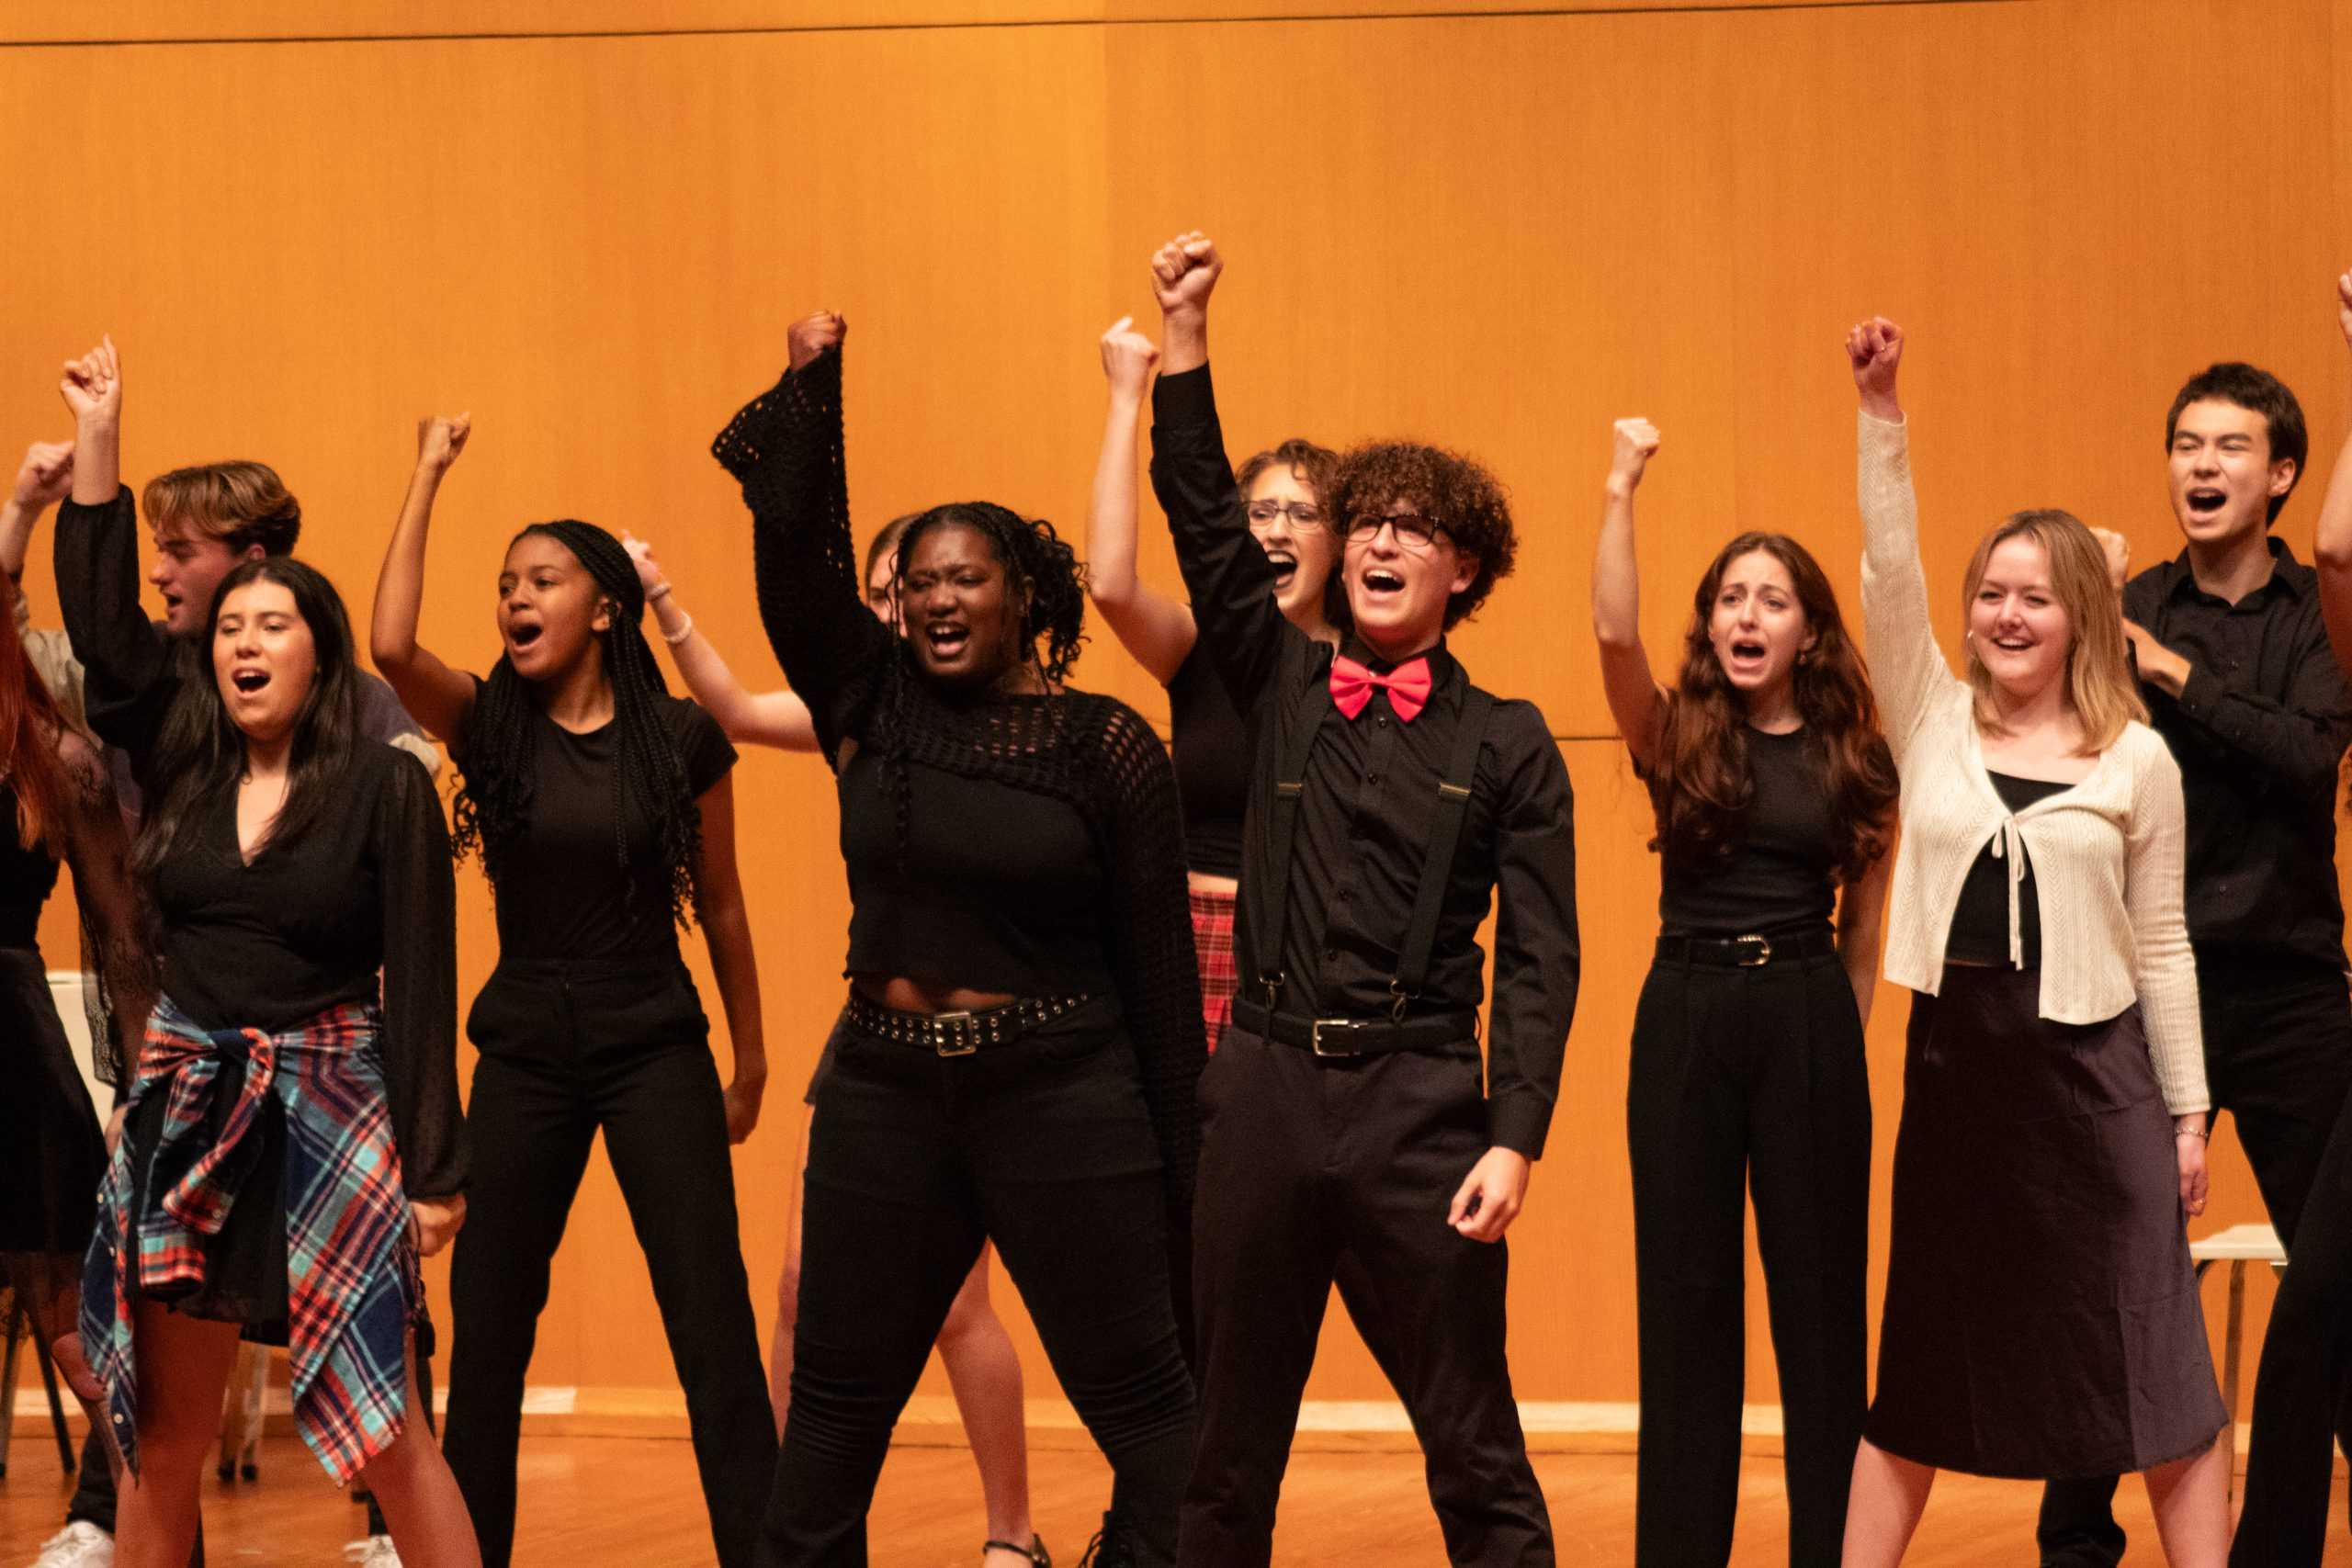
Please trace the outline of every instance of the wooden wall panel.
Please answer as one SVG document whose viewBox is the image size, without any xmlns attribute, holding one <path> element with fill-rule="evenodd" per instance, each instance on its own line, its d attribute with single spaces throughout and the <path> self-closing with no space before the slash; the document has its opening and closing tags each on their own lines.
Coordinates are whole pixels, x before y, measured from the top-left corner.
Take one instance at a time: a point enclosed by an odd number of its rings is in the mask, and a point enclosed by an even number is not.
<svg viewBox="0 0 2352 1568">
<path fill-rule="evenodd" d="M 752 601 L 741 506 L 703 449 L 720 422 L 778 369 L 785 323 L 817 304 L 851 316 L 850 469 L 861 533 L 914 504 L 982 494 L 1080 526 L 1102 397 L 1091 340 L 1118 313 L 1150 314 L 1142 261 L 1167 232 L 1199 224 L 1228 248 L 1214 345 L 1233 442 L 1419 433 L 1477 452 L 1510 483 L 1525 543 L 1520 572 L 1458 642 L 1483 680 L 1543 702 L 1577 786 L 1587 976 L 1555 1134 L 1514 1242 L 1518 1388 L 1530 1400 L 1621 1401 L 1634 1394 L 1631 1231 L 1622 1113 L 1627 1035 L 1656 919 L 1646 810 L 1610 736 L 1585 634 L 1589 545 L 1613 416 L 1648 414 L 1668 442 L 1642 498 L 1647 637 L 1663 668 L 1704 561 L 1740 527 L 1783 527 L 1809 541 L 1853 606 L 1852 398 L 1837 336 L 1874 309 L 1906 321 L 1929 570 L 1941 607 L 1983 525 L 2015 506 L 2057 502 L 2129 533 L 2146 559 L 2173 548 L 2154 424 L 2182 376 L 2222 355 L 2268 363 L 2302 390 L 2324 471 L 2350 412 L 2326 288 L 2352 252 L 2336 173 L 2352 156 L 2352 0 L 2286 0 L 2253 29 L 2222 0 L 1725 9 L 1593 6 L 1542 14 L 1155 22 L 1144 0 L 1090 0 L 1111 25 L 828 28 L 845 13 L 749 0 L 700 0 L 662 12 L 665 26 L 764 28 L 753 34 L 0 49 L 0 130 L 44 220 L 1 261 L 0 429 L 13 442 L 62 432 L 53 366 L 109 330 L 128 356 L 130 474 L 233 453 L 274 460 L 307 503 L 306 552 L 343 582 L 361 622 L 420 412 L 470 409 L 479 434 L 444 494 L 424 627 L 429 642 L 477 668 L 494 652 L 490 588 L 505 536 L 529 519 L 578 514 L 653 536 L 695 615 L 751 681 L 775 680 Z M 764 1124 L 737 1160 L 747 1260 L 764 1322 L 801 1129 L 797 1097 L 837 998 L 845 906 L 828 782 L 808 760 L 750 754 L 738 776 L 775 1080 Z M 535 1382 L 663 1388 L 669 1365 L 624 1210 L 599 1158 L 559 1261 Z M 107 25 L 120 38 L 288 28 L 312 12 L 248 0 L 232 6 L 16 7 L 0 28 L 19 40 Z M 1883 1184 L 1899 1104 L 1903 998 L 1885 993 L 1871 1029 L 1883 1257 Z M 894 0 L 869 22 L 1047 21 L 1051 0 Z M 1378 1398 L 1378 1375 L 1335 1316 L 1313 1398 Z M 1078 674 L 1164 719 L 1165 699 L 1100 633 Z M 469 995 L 495 958 L 486 890 L 462 877 L 461 975 Z M 2224 1128 L 2211 1224 L 2260 1216 Z M 333 14 L 353 33 L 484 15 L 368 4 Z M 643 9 L 584 0 L 531 12 L 539 28 L 616 28 Z M 1761 1311 L 1750 1326 L 1750 1397 L 1774 1397 Z M 1051 1374 L 1003 1291 L 1038 1397 Z M 2289 509 L 2281 532 L 2306 547 L 2317 489 Z M 1146 572 L 1175 581 L 1147 502 Z M 38 618 L 52 619 L 45 540 L 30 574 Z M 62 901 L 44 926 L 53 953 L 71 950 Z"/>
</svg>

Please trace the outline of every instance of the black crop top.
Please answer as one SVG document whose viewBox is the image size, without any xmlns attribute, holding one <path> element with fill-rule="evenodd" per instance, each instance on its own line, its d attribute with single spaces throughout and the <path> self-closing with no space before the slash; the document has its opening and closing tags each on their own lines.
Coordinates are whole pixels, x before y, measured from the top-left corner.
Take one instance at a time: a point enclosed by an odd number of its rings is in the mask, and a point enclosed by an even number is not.
<svg viewBox="0 0 2352 1568">
<path fill-rule="evenodd" d="M 623 866 L 614 821 L 616 807 L 612 759 L 614 725 L 580 734 L 567 731 L 535 705 L 526 705 L 535 741 L 533 787 L 526 829 L 504 851 L 495 899 L 502 959 L 652 962 L 678 954 L 678 933 L 671 910 L 670 874 L 650 820 L 640 814 L 628 824 L 628 863 Z M 697 798 L 730 772 L 738 754 L 715 719 L 695 702 L 657 694 L 658 711 L 679 748 L 691 793 Z"/>
<path fill-rule="evenodd" d="M 1702 858 L 1668 852 L 1663 858 L 1659 908 L 1661 928 L 1667 934 L 1765 934 L 1824 925 L 1834 914 L 1836 900 L 1826 756 L 1817 737 L 1808 728 L 1775 735 L 1748 727 L 1744 736 L 1754 791 L 1739 834 L 1724 852 Z"/>
<path fill-rule="evenodd" d="M 2010 932 L 2007 882 L 2012 870 L 2005 858 L 1996 853 L 2002 838 L 1996 833 L 1971 865 L 1961 892 L 1947 939 L 1946 962 L 2007 967 L 2010 962 Z M 2021 840 L 2017 843 L 2018 888 L 2018 931 L 2024 969 L 2038 969 L 2041 953 L 2041 920 L 2030 865 Z M 1987 775 L 2011 815 L 2074 786 L 2068 783 L 2022 778 L 1987 770 Z"/>
<path fill-rule="evenodd" d="M 851 969 L 1038 997 L 1109 989 L 1118 999 L 1161 1152 L 1171 1203 L 1187 1214 L 1199 1141 L 1194 1089 L 1205 1055 L 1173 773 L 1164 747 L 1142 717 L 1113 697 L 1071 691 L 1050 696 L 959 695 L 937 687 L 914 666 L 911 652 L 865 608 L 845 491 L 840 350 L 829 350 L 741 411 L 713 444 L 714 456 L 739 479 L 752 513 L 757 590 L 764 627 L 788 681 L 808 704 L 822 750 L 836 770 L 853 902 Z M 899 758 L 904 758 L 907 818 L 899 827 Z"/>
<path fill-rule="evenodd" d="M 1238 879 L 1240 874 L 1242 821 L 1248 799 L 1251 759 L 1250 732 L 1211 659 L 1196 640 L 1168 685 L 1171 712 L 1172 758 L 1182 812 L 1186 864 L 1193 872 Z"/>
</svg>

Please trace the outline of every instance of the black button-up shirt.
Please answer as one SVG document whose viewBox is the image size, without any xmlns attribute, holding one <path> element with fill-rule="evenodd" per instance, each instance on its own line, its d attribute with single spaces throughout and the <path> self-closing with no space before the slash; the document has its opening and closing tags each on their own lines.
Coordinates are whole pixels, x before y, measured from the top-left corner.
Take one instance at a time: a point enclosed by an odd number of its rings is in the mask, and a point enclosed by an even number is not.
<svg viewBox="0 0 2352 1568">
<path fill-rule="evenodd" d="M 1244 988 L 1276 966 L 1285 975 L 1279 1010 L 1305 1016 L 1384 1019 L 1435 819 L 1436 785 L 1448 765 L 1469 678 L 1442 644 L 1430 651 L 1431 699 L 1411 722 L 1401 722 L 1380 689 L 1352 721 L 1300 695 L 1328 681 L 1333 650 L 1294 628 L 1274 604 L 1272 570 L 1250 532 L 1224 446 L 1208 370 L 1162 377 L 1156 387 L 1152 479 L 1172 528 L 1200 637 L 1251 729 L 1254 750 L 1244 829 L 1234 957 Z M 1484 956 L 1476 934 L 1498 894 L 1494 996 L 1487 1041 L 1489 1138 L 1493 1144 L 1540 1157 L 1554 1106 L 1579 979 L 1570 782 L 1541 712 L 1525 701 L 1498 701 L 1489 719 L 1422 989 L 1408 1016 L 1475 1011 L 1483 998 Z M 1292 724 L 1320 723 L 1306 768 L 1291 864 L 1272 864 L 1271 806 Z M 1280 964 L 1268 963 L 1254 914 L 1270 885 L 1288 902 Z M 1356 647 L 1350 653 L 1382 673 L 1390 669 Z"/>
<path fill-rule="evenodd" d="M 2167 742 L 2182 771 L 2187 818 L 2186 916 L 2194 944 L 2258 950 L 2344 966 L 2344 916 L 2334 859 L 2335 796 L 2340 760 L 2352 739 L 2352 695 L 2329 647 L 2320 610 L 2316 575 L 2275 537 L 2269 543 L 2275 564 L 2270 579 L 2233 605 L 2198 587 L 2186 554 L 2132 577 L 2124 592 L 2124 613 L 2192 667 L 2179 698 L 2143 682 L 2154 726 Z"/>
</svg>

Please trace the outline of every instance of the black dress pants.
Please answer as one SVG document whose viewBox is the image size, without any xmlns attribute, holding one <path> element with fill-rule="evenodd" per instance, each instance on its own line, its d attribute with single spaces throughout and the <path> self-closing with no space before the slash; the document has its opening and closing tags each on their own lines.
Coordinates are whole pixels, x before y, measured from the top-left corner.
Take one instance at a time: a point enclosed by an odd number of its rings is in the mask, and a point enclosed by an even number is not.
<svg viewBox="0 0 2352 1568">
<path fill-rule="evenodd" d="M 1010 1043 L 956 1058 L 842 1028 L 837 1059 L 817 1089 L 802 1213 L 802 1257 L 789 1415 L 755 1561 L 763 1568 L 862 1568 L 867 1562 L 865 1517 L 894 1425 L 915 1385 L 956 1292 L 987 1238 L 1024 1301 L 1061 1386 L 1114 1471 L 1112 1509 L 1136 1564 L 1158 1568 L 1173 1561 L 1177 1508 L 1193 1438 L 1193 1401 L 1170 1298 L 1164 1170 L 1133 1053 L 1111 1003 L 1099 999 Z"/>
<path fill-rule="evenodd" d="M 1720 1568 L 1730 1560 L 1737 1500 L 1745 1372 L 1745 1207 L 1751 1190 L 1783 1407 L 1791 1562 L 1798 1568 L 1835 1568 L 1840 1557 L 1852 1466 L 1867 1408 L 1866 1269 L 1871 1121 L 1863 1034 L 1849 980 L 1834 953 L 1746 968 L 1658 959 L 1640 998 L 1631 1051 L 1627 1117 L 1635 1227 L 1640 1404 L 1635 1560 L 1638 1568 Z"/>
<path fill-rule="evenodd" d="M 452 1278 L 453 1338 L 444 1447 L 472 1517 L 486 1568 L 505 1568 L 513 1551 L 517 1447 L 525 1382 L 555 1254 L 594 1137 L 600 1129 L 648 1267 L 686 1407 L 718 1563 L 747 1568 L 775 1452 L 773 1419 L 743 1261 L 721 1091 L 707 1040 L 708 1026 L 684 967 L 502 964 L 474 1005 L 468 1030 L 481 1050 L 467 1111 L 471 1149 L 468 1219 L 456 1242 Z"/>
<path fill-rule="evenodd" d="M 2264 1344 L 2256 1388 L 2245 1507 L 2233 1562 L 2278 1568 L 2319 1562 L 2334 1440 L 2352 1450 L 2352 1386 L 2340 1365 L 2331 1372 L 2322 1340 L 2325 1305 L 2316 1289 L 2332 1269 L 2341 1289 L 2352 1250 L 2352 1207 L 2341 1200 L 2312 1201 L 2324 1156 L 2336 1160 L 2338 1192 L 2352 1177 L 2352 1159 L 2351 1131 L 2337 1134 L 2352 1080 L 2352 998 L 2342 969 L 2318 962 L 2207 948 L 2197 953 L 2207 1070 L 2215 1115 L 2231 1114 L 2274 1226 L 2298 1266 L 2311 1250 L 2310 1293 L 2283 1285 Z M 2053 1481 L 2046 1488 L 2036 1534 L 2044 1568 L 2111 1568 L 2122 1560 L 2126 1537 L 2111 1513 L 2117 1478 Z M 2275 1535 L 2311 1541 L 2307 1552 L 2278 1555 L 2245 1550 Z M 2308 1519 L 2316 1505 L 2319 1529 L 2287 1523 L 2290 1516 Z"/>
<path fill-rule="evenodd" d="M 1279 1492 L 1328 1301 L 1335 1283 L 1351 1318 L 1407 1409 L 1424 1453 L 1427 1482 L 1452 1564 L 1548 1568 L 1555 1561 L 1547 1508 L 1527 1458 L 1506 1359 L 1507 1248 L 1464 1238 L 1444 1223 L 1453 1194 L 1488 1145 L 1480 1054 L 1470 1041 L 1450 1051 L 1325 1061 L 1235 1025 L 1227 1031 L 1201 1081 L 1205 1135 L 1194 1207 L 1194 1317 L 1203 1382 L 1201 1432 L 1183 1508 L 1179 1561 L 1189 1568 L 1261 1568 L 1269 1562 Z"/>
</svg>

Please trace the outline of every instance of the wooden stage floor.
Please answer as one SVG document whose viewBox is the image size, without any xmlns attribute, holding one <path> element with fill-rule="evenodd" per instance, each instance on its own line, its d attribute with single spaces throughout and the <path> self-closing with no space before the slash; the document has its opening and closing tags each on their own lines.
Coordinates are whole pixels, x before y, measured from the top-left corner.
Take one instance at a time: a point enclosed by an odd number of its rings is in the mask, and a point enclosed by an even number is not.
<svg viewBox="0 0 2352 1568">
<path fill-rule="evenodd" d="M 537 1437 L 526 1440 L 522 1462 L 517 1568 L 688 1568 L 711 1562 L 689 1448 L 683 1440 Z M 1286 1568 L 1329 1568 L 1378 1562 L 1442 1564 L 1415 1455 L 1300 1453 L 1291 1465 L 1274 1560 Z M 210 1568 L 332 1568 L 364 1525 L 364 1515 L 334 1492 L 294 1438 L 268 1438 L 259 1482 L 227 1486 L 206 1480 Z M 876 1568 L 971 1568 L 983 1533 L 977 1481 L 961 1450 L 899 1448 L 888 1462 L 875 1510 L 871 1553 Z M 2030 1540 L 2038 1487 L 1950 1476 L 1939 1483 L 1908 1562 L 1925 1568 L 2025 1568 L 2033 1562 Z M 1535 1461 L 1552 1509 L 1561 1564 L 1631 1564 L 1634 1461 L 1630 1455 L 1538 1454 Z M 0 1495 L 0 1568 L 27 1568 L 39 1543 L 56 1529 L 68 1495 L 52 1450 L 20 1432 Z M 1062 1568 L 1074 1566 L 1107 1491 L 1107 1471 L 1092 1452 L 1033 1452 L 1033 1494 L 1039 1525 Z M 1785 1515 L 1776 1458 L 1750 1456 L 1744 1470 L 1738 1568 L 1779 1568 L 1786 1562 Z M 2127 1481 L 2117 1501 L 2133 1544 L 2127 1563 L 2161 1563 L 2143 1487 Z M 2352 1539 L 2345 1531 L 2344 1482 L 2337 1480 L 2326 1564 L 2352 1568 Z"/>
</svg>

